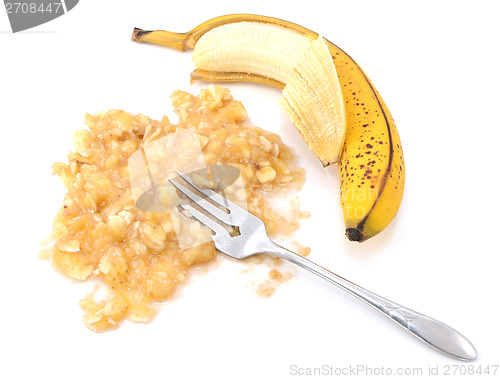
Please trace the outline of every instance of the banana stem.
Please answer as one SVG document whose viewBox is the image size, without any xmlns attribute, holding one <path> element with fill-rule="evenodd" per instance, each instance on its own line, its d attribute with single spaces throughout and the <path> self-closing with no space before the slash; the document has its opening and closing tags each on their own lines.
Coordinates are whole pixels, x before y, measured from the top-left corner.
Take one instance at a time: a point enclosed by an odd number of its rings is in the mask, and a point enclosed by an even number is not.
<svg viewBox="0 0 500 379">
<path fill-rule="evenodd" d="M 134 28 L 131 40 L 137 42 L 142 42 L 169 47 L 177 50 L 182 51 L 186 50 L 185 42 L 188 35 L 188 33 L 178 33 L 160 30 L 150 31 L 145 30 L 138 28 Z"/>
</svg>

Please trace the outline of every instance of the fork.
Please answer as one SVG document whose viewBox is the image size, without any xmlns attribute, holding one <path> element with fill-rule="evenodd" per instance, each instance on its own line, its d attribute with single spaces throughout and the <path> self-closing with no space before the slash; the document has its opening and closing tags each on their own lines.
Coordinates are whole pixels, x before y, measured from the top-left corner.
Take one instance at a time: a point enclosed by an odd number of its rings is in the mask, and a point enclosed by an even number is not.
<svg viewBox="0 0 500 379">
<path fill-rule="evenodd" d="M 262 253 L 266 253 L 293 263 L 321 277 L 374 307 L 414 335 L 437 350 L 454 358 L 465 361 L 474 361 L 477 357 L 477 351 L 468 339 L 451 327 L 439 321 L 386 299 L 351 282 L 299 255 L 274 243 L 268 236 L 263 221 L 213 190 L 201 188 L 195 185 L 190 177 L 177 171 L 176 172 L 188 186 L 182 184 L 169 178 L 170 183 L 196 205 L 196 207 L 189 203 L 179 204 L 180 208 L 188 211 L 192 217 L 211 229 L 213 240 L 217 249 L 222 253 L 228 256 L 239 260 Z M 239 235 L 233 236 L 223 224 L 237 228 Z"/>
</svg>

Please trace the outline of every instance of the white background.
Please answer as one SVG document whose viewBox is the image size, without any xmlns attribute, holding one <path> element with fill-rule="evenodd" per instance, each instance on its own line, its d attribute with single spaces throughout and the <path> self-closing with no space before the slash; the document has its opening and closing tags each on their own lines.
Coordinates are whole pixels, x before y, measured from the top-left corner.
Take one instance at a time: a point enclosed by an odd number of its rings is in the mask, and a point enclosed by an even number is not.
<svg viewBox="0 0 500 379">
<path fill-rule="evenodd" d="M 73 131 L 84 128 L 83 113 L 117 108 L 159 119 L 165 114 L 171 115 L 170 94 L 177 88 L 197 93 L 206 83 L 189 84 L 189 74 L 193 68 L 189 54 L 129 41 L 133 27 L 184 32 L 212 17 L 229 13 L 258 13 L 293 21 L 320 33 L 350 54 L 363 68 L 388 104 L 400 132 L 406 161 L 407 177 L 404 199 L 396 220 L 379 236 L 362 244 L 348 242 L 343 233 L 336 166 L 324 171 L 276 104 L 280 90 L 253 84 L 229 84 L 233 95 L 244 102 L 253 124 L 278 133 L 300 155 L 300 164 L 307 169 L 307 183 L 302 193 L 302 207 L 313 212 L 298 238 L 312 249 L 310 259 L 383 296 L 448 323 L 471 339 L 480 354 L 474 368 L 500 364 L 498 316 L 499 226 L 499 100 L 500 76 L 498 2 L 492 1 L 309 1 L 302 2 L 242 1 L 112 1 L 82 0 L 72 11 L 58 19 L 25 32 L 11 34 L 6 14 L 0 12 L 0 62 L 1 192 L 2 210 L 0 276 L 0 377 L 121 377 L 190 378 L 201 377 L 284 378 L 293 376 L 292 364 L 299 368 L 329 366 L 340 369 L 360 365 L 375 369 L 421 368 L 426 375 L 430 366 L 444 372 L 446 366 L 461 363 L 435 352 L 370 307 L 303 271 L 268 299 L 259 298 L 240 278 L 241 264 L 232 263 L 193 278 L 163 309 L 151 325 L 138 325 L 127 322 L 118 330 L 96 335 L 84 326 L 77 301 L 90 290 L 53 272 L 48 262 L 37 259 L 39 244 L 50 232 L 52 219 L 61 204 L 64 190 L 58 178 L 51 175 L 51 163 L 67 159 Z"/>
</svg>

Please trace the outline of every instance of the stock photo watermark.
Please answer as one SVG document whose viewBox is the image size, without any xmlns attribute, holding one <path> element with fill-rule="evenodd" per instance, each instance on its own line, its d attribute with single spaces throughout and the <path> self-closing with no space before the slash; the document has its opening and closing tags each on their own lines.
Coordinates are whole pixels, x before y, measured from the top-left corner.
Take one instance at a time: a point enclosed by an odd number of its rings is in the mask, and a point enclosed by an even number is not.
<svg viewBox="0 0 500 379">
<path fill-rule="evenodd" d="M 52 0 L 40 0 L 16 1 L 4 0 L 5 10 L 8 16 L 9 21 L 13 33 L 19 32 L 25 30 L 44 24 L 61 16 L 68 12 L 78 4 L 79 0 Z"/>
<path fill-rule="evenodd" d="M 365 207 L 364 204 L 371 204 L 378 198 L 379 194 L 378 190 L 375 188 L 366 189 L 362 188 L 354 189 L 349 189 L 341 194 L 342 203 L 346 204 L 344 209 L 345 217 L 352 218 L 356 218 L 360 219 L 366 216 L 367 211 L 370 207 Z M 355 207 L 351 206 L 350 203 L 361 204 Z"/>
<path fill-rule="evenodd" d="M 473 377 L 480 376 L 485 377 L 487 376 L 496 377 L 500 376 L 499 364 L 492 365 L 490 364 L 484 365 L 463 364 L 441 365 L 429 365 L 425 367 L 387 367 L 382 365 L 378 366 L 372 366 L 364 364 L 360 364 L 343 366 L 335 366 L 327 364 L 319 366 L 303 366 L 291 364 L 288 372 L 290 376 L 303 377 L 330 377 L 353 376 L 398 376 L 402 377 L 425 376 L 468 376 Z"/>
</svg>

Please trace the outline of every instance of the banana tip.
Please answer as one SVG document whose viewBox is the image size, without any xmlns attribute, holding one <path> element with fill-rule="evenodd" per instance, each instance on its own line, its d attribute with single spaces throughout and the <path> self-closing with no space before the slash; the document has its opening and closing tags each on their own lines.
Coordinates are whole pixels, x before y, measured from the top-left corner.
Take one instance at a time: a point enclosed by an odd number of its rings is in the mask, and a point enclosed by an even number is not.
<svg viewBox="0 0 500 379">
<path fill-rule="evenodd" d="M 136 41 L 136 43 L 139 39 L 139 38 L 141 35 L 149 33 L 149 31 L 146 31 L 142 29 L 138 28 L 134 28 L 133 31 L 131 39 L 132 41 Z"/>
<path fill-rule="evenodd" d="M 321 162 L 323 166 L 323 168 L 325 168 L 331 165 L 332 165 L 338 161 L 325 161 L 321 160 Z"/>
<path fill-rule="evenodd" d="M 354 228 L 347 228 L 346 230 L 346 234 L 347 238 L 351 241 L 359 242 L 363 242 L 366 239 L 363 232 L 358 229 Z"/>
</svg>

